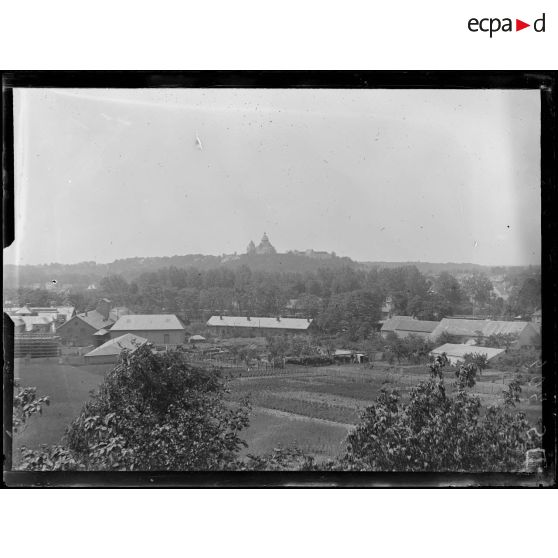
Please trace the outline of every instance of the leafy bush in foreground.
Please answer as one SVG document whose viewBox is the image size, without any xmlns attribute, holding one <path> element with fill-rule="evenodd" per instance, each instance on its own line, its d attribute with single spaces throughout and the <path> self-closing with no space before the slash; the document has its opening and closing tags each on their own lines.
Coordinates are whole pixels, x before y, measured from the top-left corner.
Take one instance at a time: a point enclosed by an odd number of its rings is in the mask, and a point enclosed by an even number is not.
<svg viewBox="0 0 558 558">
<path fill-rule="evenodd" d="M 238 452 L 245 444 L 238 435 L 248 423 L 249 408 L 244 402 L 235 408 L 224 401 L 226 389 L 217 372 L 196 368 L 188 364 L 179 352 L 156 355 L 144 346 L 132 355 L 124 354 L 121 361 L 107 376 L 99 391 L 85 406 L 66 432 L 63 446 L 45 447 L 38 451 L 23 450 L 22 468 L 29 470 L 64 470 L 73 469 L 96 470 L 192 470 L 225 469 L 235 462 Z"/>
<path fill-rule="evenodd" d="M 35 387 L 22 387 L 16 382 L 14 385 L 13 408 L 13 430 L 16 432 L 23 429 L 27 426 L 29 418 L 36 414 L 42 414 L 42 409 L 43 405 L 49 406 L 50 400 L 48 396 L 44 396 L 37 398 Z"/>
<path fill-rule="evenodd" d="M 75 421 L 68 428 L 63 446 L 43 447 L 40 451 L 23 450 L 23 468 L 29 470 L 264 470 L 302 470 L 504 472 L 523 470 L 527 450 L 536 448 L 538 432 L 526 420 L 524 413 L 514 411 L 522 388 L 518 381 L 511 382 L 501 404 L 482 409 L 480 397 L 467 391 L 475 385 L 478 368 L 474 363 L 467 363 L 455 369 L 456 381 L 450 385 L 445 383 L 443 373 L 448 363 L 446 356 L 438 357 L 429 367 L 430 377 L 411 389 L 408 403 L 403 403 L 399 391 L 383 389 L 375 404 L 365 410 L 357 427 L 347 438 L 347 449 L 343 458 L 319 464 L 296 448 L 277 449 L 265 456 L 252 456 L 240 461 L 239 451 L 245 444 L 239 437 L 240 431 L 248 425 L 249 408 L 245 401 L 234 407 L 225 400 L 226 386 L 215 372 L 191 367 L 180 353 L 153 355 L 145 346 L 132 355 L 125 355 Z M 38 402 L 34 392 L 29 392 L 21 401 L 31 401 L 34 413 Z"/>
<path fill-rule="evenodd" d="M 489 407 L 483 415 L 479 396 L 468 393 L 467 389 L 475 384 L 476 368 L 474 364 L 463 365 L 456 371 L 457 379 L 453 391 L 449 392 L 443 377 L 443 370 L 448 362 L 445 356 L 438 357 L 430 367 L 430 377 L 412 389 L 408 403 L 404 405 L 397 390 L 382 390 L 376 404 L 366 409 L 356 430 L 349 435 L 347 452 L 343 460 L 343 467 L 352 470 L 393 471 L 509 472 L 522 469 L 527 450 L 535 447 L 529 435 L 530 426 L 522 412 L 514 412 L 513 407 L 519 399 L 520 385 L 514 381 L 504 396 L 503 405 Z"/>
</svg>

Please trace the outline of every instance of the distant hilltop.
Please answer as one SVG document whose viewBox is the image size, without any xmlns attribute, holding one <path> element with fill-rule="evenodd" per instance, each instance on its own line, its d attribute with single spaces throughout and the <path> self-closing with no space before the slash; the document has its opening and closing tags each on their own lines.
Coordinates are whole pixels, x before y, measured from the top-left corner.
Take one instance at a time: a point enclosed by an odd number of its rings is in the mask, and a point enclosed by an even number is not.
<svg viewBox="0 0 558 558">
<path fill-rule="evenodd" d="M 120 275 L 128 281 L 135 280 L 142 274 L 172 267 L 180 269 L 195 268 L 201 271 L 222 267 L 234 269 L 243 266 L 249 267 L 252 271 L 301 273 L 314 272 L 321 268 L 334 268 L 349 267 L 362 270 L 414 266 L 422 273 L 435 276 L 444 271 L 457 275 L 479 272 L 484 272 L 490 275 L 502 274 L 506 271 L 528 266 L 484 266 L 477 264 L 467 263 L 391 262 L 357 262 L 348 257 L 337 256 L 335 252 L 317 251 L 309 249 L 303 251 L 293 250 L 283 253 L 278 253 L 265 231 L 258 246 L 251 240 L 244 254 L 224 254 L 220 256 L 197 254 L 151 257 L 140 257 L 120 259 L 110 263 L 100 264 L 90 261 L 73 264 L 62 264 L 56 263 L 36 265 L 4 265 L 4 288 L 26 287 L 52 290 L 79 289 L 94 288 L 102 278 L 112 275 Z"/>
<path fill-rule="evenodd" d="M 269 240 L 268 235 L 264 232 L 263 236 L 259 245 L 256 247 L 253 241 L 251 240 L 247 248 L 246 255 L 268 255 L 277 254 L 276 250 Z"/>
<path fill-rule="evenodd" d="M 278 253 L 270 241 L 268 235 L 264 231 L 261 241 L 257 247 L 251 239 L 246 251 L 246 255 L 250 256 L 257 255 L 273 255 Z M 286 254 L 298 255 L 316 259 L 328 260 L 336 257 L 335 252 L 317 251 L 310 249 L 302 251 L 296 250 L 289 250 Z M 225 256 L 226 261 L 231 260 L 231 256 Z"/>
</svg>

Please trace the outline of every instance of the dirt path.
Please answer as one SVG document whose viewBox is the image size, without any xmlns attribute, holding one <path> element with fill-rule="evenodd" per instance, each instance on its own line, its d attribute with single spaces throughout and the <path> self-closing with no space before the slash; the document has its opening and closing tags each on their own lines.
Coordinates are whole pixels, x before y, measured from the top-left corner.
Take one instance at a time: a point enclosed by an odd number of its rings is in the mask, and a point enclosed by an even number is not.
<svg viewBox="0 0 558 558">
<path fill-rule="evenodd" d="M 341 426 L 347 429 L 348 431 L 354 429 L 355 425 L 325 419 L 317 418 L 279 410 L 264 407 L 254 406 L 252 410 L 281 418 L 288 418 L 292 420 L 298 420 L 320 424 Z"/>
</svg>

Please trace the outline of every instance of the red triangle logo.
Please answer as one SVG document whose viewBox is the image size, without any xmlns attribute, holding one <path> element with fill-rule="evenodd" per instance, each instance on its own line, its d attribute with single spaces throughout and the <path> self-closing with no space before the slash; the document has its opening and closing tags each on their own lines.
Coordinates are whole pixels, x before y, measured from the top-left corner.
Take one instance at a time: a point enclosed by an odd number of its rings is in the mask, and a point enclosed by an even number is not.
<svg viewBox="0 0 558 558">
<path fill-rule="evenodd" d="M 530 26 L 531 25 L 522 21 L 523 20 L 516 19 L 516 31 L 519 31 L 526 28 Z"/>
</svg>

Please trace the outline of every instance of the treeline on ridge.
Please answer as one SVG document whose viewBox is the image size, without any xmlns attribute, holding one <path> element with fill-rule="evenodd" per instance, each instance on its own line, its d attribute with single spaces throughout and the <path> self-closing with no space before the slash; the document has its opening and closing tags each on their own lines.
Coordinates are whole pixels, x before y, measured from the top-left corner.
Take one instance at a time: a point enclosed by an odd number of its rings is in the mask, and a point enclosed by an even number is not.
<svg viewBox="0 0 558 558">
<path fill-rule="evenodd" d="M 326 333 L 346 333 L 352 339 L 365 338 L 381 320 L 381 307 L 387 297 L 391 297 L 394 314 L 413 316 L 419 319 L 434 320 L 457 314 L 482 313 L 496 319 L 508 319 L 521 315 L 528 315 L 540 307 L 540 270 L 527 269 L 508 278 L 512 285 L 509 299 L 505 301 L 495 295 L 491 282 L 485 274 L 475 273 L 460 281 L 448 272 L 442 272 L 436 277 L 424 275 L 414 266 L 364 270 L 346 266 L 339 268 L 324 267 L 312 272 L 275 272 L 255 270 L 243 265 L 237 268 L 221 267 L 204 270 L 193 267 L 183 269 L 168 267 L 143 273 L 132 282 L 119 275 L 110 275 L 102 279 L 96 291 L 77 290 L 64 295 L 42 290 L 18 289 L 16 296 L 20 304 L 45 305 L 51 302 L 73 304 L 78 312 L 93 309 L 100 295 L 109 298 L 114 306 L 126 306 L 136 313 L 175 313 L 187 323 L 205 321 L 212 315 L 286 316 L 297 315 L 315 319 L 318 326 Z"/>
</svg>

